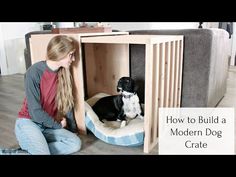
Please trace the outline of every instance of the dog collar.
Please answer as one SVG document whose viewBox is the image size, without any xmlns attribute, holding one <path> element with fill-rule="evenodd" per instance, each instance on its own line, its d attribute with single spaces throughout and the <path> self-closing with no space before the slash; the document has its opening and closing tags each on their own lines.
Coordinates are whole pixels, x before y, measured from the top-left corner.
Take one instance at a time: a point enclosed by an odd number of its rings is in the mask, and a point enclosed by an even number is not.
<svg viewBox="0 0 236 177">
<path fill-rule="evenodd" d="M 130 98 L 137 93 L 133 93 L 128 95 L 123 94 L 121 95 L 125 98 Z"/>
</svg>

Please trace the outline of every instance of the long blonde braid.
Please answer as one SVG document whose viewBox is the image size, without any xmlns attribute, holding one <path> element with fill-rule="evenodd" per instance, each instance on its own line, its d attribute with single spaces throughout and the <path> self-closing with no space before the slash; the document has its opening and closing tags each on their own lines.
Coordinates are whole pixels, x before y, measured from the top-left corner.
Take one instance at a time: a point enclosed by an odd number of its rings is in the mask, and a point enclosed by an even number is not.
<svg viewBox="0 0 236 177">
<path fill-rule="evenodd" d="M 57 87 L 56 100 L 58 113 L 57 117 L 60 117 L 65 116 L 66 113 L 73 108 L 74 104 L 74 100 L 72 92 L 72 78 L 70 70 L 71 69 L 60 67 L 58 71 L 58 83 Z M 65 35 L 59 35 L 54 37 L 50 40 L 50 41 L 47 48 L 47 59 L 55 61 L 58 61 L 65 57 L 69 52 L 77 50 L 76 49 L 75 44 L 75 40 L 72 38 Z"/>
</svg>

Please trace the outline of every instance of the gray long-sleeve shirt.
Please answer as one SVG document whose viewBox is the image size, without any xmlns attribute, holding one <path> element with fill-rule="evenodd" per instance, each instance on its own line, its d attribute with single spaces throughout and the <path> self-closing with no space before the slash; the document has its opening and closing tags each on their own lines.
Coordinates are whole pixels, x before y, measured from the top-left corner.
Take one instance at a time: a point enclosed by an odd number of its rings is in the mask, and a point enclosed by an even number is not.
<svg viewBox="0 0 236 177">
<path fill-rule="evenodd" d="M 47 66 L 46 61 L 41 61 L 36 63 L 30 67 L 27 71 L 25 75 L 25 89 L 26 97 L 24 100 L 23 105 L 18 115 L 19 118 L 31 118 L 35 122 L 41 124 L 46 127 L 58 129 L 56 128 L 62 128 L 61 124 L 54 119 L 57 113 L 57 108 L 55 100 L 56 95 L 57 83 L 57 71 L 53 71 Z M 74 132 L 76 128 L 74 117 L 73 114 L 73 110 L 67 113 L 67 120 L 69 128 L 72 128 Z"/>
</svg>

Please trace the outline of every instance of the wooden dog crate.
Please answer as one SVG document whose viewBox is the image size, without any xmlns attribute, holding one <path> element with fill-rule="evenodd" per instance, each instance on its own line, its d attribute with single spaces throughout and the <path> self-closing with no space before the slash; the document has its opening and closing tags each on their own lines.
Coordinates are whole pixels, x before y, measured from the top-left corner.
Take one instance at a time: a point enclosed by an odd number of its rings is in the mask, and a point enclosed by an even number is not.
<svg viewBox="0 0 236 177">
<path fill-rule="evenodd" d="M 88 96 L 91 96 L 96 93 L 104 91 L 111 94 L 117 94 L 115 90 L 115 85 L 111 88 L 106 87 L 107 81 L 111 81 L 116 85 L 118 77 L 114 71 L 115 67 L 117 72 L 129 73 L 129 44 L 145 44 L 145 86 L 144 129 L 145 133 L 144 146 L 144 152 L 149 153 L 158 142 L 158 107 L 180 107 L 182 75 L 183 51 L 183 36 L 145 35 L 120 35 L 118 36 L 99 36 L 82 38 L 80 43 L 85 44 L 85 55 L 86 61 L 91 62 L 87 67 L 89 77 L 87 77 L 88 87 Z M 94 64 L 93 68 L 89 67 Z M 110 78 L 103 79 L 107 77 Z"/>
<path fill-rule="evenodd" d="M 183 60 L 183 36 L 147 35 L 129 35 L 125 32 L 117 32 L 115 33 L 109 33 L 93 34 L 89 33 L 85 34 L 67 34 L 78 40 L 78 52 L 76 56 L 76 61 L 72 67 L 74 82 L 75 84 L 74 95 L 76 99 L 75 112 L 75 116 L 78 127 L 82 133 L 86 133 L 86 129 L 84 121 L 84 102 L 85 96 L 90 97 L 97 93 L 104 92 L 110 94 L 117 94 L 116 87 L 119 78 L 121 77 L 130 75 L 129 66 L 129 44 L 145 44 L 145 85 L 144 130 L 145 134 L 144 145 L 144 152 L 149 153 L 158 142 L 158 107 L 179 107 L 181 99 L 182 66 Z M 46 34 L 42 35 L 32 35 L 31 42 L 32 54 L 31 52 L 32 63 L 41 60 L 45 58 L 47 42 L 56 34 Z"/>
</svg>

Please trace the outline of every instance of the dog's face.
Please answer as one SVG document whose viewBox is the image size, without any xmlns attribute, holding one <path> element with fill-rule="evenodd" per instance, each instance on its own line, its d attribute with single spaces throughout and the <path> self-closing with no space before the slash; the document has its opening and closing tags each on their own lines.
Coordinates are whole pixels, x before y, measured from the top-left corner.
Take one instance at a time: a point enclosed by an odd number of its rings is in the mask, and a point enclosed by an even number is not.
<svg viewBox="0 0 236 177">
<path fill-rule="evenodd" d="M 135 92 L 134 88 L 135 90 L 135 84 L 134 80 L 130 77 L 123 77 L 119 79 L 117 87 L 117 92 L 121 91 L 125 91 L 134 93 Z"/>
</svg>

